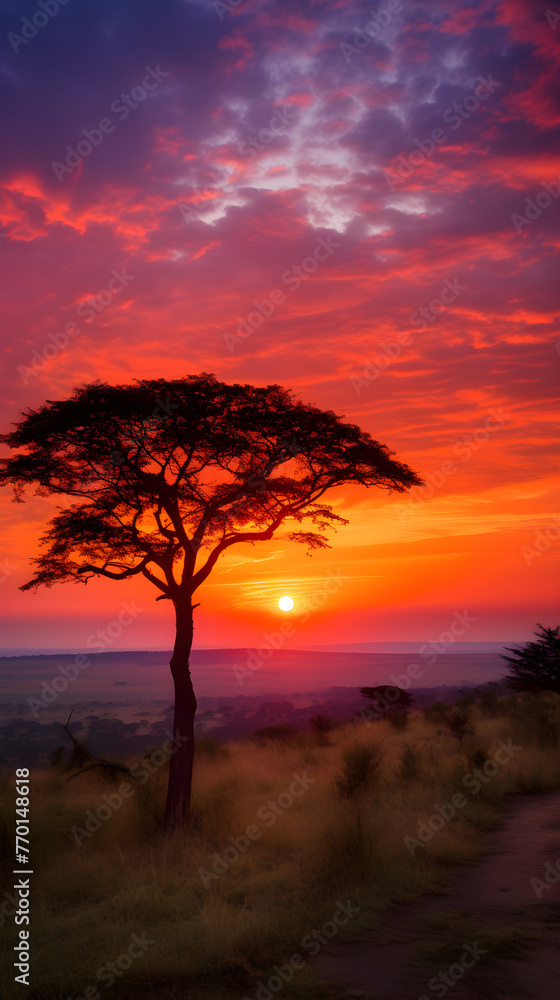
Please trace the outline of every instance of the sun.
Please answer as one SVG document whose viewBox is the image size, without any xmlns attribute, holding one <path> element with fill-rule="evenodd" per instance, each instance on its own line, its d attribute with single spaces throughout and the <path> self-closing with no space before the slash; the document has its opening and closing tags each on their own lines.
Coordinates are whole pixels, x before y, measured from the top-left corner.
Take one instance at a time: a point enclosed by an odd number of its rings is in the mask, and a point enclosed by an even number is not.
<svg viewBox="0 0 560 1000">
<path fill-rule="evenodd" d="M 283 611 L 291 611 L 294 606 L 294 601 L 290 596 L 286 595 L 280 598 L 278 602 L 279 608 Z"/>
</svg>

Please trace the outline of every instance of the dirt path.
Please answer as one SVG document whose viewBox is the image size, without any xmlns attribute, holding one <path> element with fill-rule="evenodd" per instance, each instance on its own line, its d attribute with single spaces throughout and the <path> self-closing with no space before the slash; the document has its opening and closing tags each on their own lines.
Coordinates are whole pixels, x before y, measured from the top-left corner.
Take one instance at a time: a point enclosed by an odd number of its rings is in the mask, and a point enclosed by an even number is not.
<svg viewBox="0 0 560 1000">
<path fill-rule="evenodd" d="M 424 897 L 411 904 L 399 904 L 388 910 L 382 931 L 369 935 L 366 941 L 332 946 L 317 958 L 318 969 L 327 980 L 348 987 L 348 996 L 368 996 L 378 1000 L 426 1000 L 446 996 L 451 1000 L 554 1000 L 560 995 L 560 880 L 538 898 L 530 879 L 543 879 L 547 861 L 554 865 L 560 857 L 560 792 L 511 800 L 505 807 L 503 827 L 487 837 L 488 852 L 477 863 L 458 867 L 445 895 Z M 416 941 L 430 941 L 430 926 L 425 920 L 448 914 L 447 923 L 455 917 L 467 916 L 482 929 L 490 923 L 504 925 L 537 923 L 537 935 L 530 943 L 525 958 L 479 959 L 466 969 L 458 964 L 464 951 L 462 944 L 457 943 L 457 954 L 429 966 L 414 965 Z M 473 946 L 477 938 L 474 934 L 464 942 Z M 440 972 L 447 975 L 448 987 L 439 977 Z M 449 978 L 450 965 L 458 979 Z"/>
</svg>

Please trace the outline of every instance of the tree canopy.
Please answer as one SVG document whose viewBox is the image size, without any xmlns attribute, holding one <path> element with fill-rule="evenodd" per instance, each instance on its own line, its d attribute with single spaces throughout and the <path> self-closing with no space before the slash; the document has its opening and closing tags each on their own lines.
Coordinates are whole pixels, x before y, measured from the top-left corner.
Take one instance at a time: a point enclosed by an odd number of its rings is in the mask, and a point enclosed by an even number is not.
<svg viewBox="0 0 560 1000">
<path fill-rule="evenodd" d="M 285 519 L 294 526 L 287 537 L 312 549 L 328 546 L 325 528 L 349 523 L 321 500 L 326 490 L 346 482 L 401 492 L 422 481 L 410 468 L 394 460 L 389 450 L 353 424 L 345 424 L 334 414 L 294 400 L 292 394 L 278 385 L 258 387 L 220 383 L 209 373 L 176 380 L 137 380 L 135 384 L 114 386 L 98 382 L 76 389 L 70 400 L 47 401 L 38 411 L 28 411 L 15 429 L 0 439 L 20 453 L 1 462 L 0 481 L 13 484 L 17 501 L 22 499 L 25 485 L 35 483 L 39 494 L 78 497 L 79 501 L 57 513 L 42 541 L 46 549 L 38 559 L 36 574 L 21 590 L 71 579 L 84 581 L 96 575 L 120 580 L 141 573 L 161 591 L 161 598 L 173 598 L 188 575 L 191 593 L 206 579 L 220 555 L 234 543 L 269 539 Z M 210 548 L 207 558 L 194 570 L 196 556 Z"/>
<path fill-rule="evenodd" d="M 533 691 L 551 690 L 560 693 L 560 626 L 553 628 L 544 626 L 538 622 L 537 629 L 533 634 L 537 637 L 537 641 L 530 641 L 519 647 L 505 647 L 511 656 L 502 654 L 502 658 L 509 664 L 510 673 L 504 678 L 510 687 L 518 690 Z"/>
<path fill-rule="evenodd" d="M 413 701 L 413 697 L 406 691 L 398 687 L 389 685 L 379 685 L 372 687 L 364 687 L 360 688 L 360 693 L 363 697 L 372 702 L 375 706 L 373 710 L 376 716 L 385 718 L 387 715 L 406 712 Z"/>
</svg>

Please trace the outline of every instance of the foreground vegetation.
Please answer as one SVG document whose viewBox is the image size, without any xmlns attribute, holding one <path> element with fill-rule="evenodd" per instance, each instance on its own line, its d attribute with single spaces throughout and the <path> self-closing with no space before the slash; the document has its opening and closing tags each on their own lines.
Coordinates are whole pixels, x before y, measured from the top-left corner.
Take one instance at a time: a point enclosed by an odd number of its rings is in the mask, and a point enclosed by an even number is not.
<svg viewBox="0 0 560 1000">
<path fill-rule="evenodd" d="M 483 847 L 485 833 L 498 823 L 504 796 L 559 788 L 560 695 L 542 693 L 490 697 L 462 709 L 470 717 L 459 738 L 444 722 L 444 714 L 436 707 L 405 720 L 349 724 L 326 734 L 276 734 L 276 738 L 222 747 L 205 737 L 197 753 L 191 826 L 188 832 L 166 834 L 162 828 L 169 754 L 154 752 L 132 779 L 91 770 L 68 783 L 62 766 L 31 772 L 31 814 L 33 867 L 31 1000 L 95 1000 L 112 987 L 119 1000 L 188 998 L 195 1000 L 267 996 L 257 985 L 279 975 L 283 1000 L 333 996 L 319 979 L 310 960 L 330 940 L 355 939 L 381 924 L 387 905 L 444 889 L 455 864 L 475 859 Z M 13 774 L 2 773 L 4 811 L 3 893 L 13 885 Z M 13 918 L 8 897 L 3 894 L 6 999 L 19 995 L 23 987 L 13 985 Z"/>
</svg>

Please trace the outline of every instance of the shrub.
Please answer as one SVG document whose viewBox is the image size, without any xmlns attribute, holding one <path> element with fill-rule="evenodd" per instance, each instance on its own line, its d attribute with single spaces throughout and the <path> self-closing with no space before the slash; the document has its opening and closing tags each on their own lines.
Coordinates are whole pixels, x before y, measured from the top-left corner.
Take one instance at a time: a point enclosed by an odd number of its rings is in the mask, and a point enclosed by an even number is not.
<svg viewBox="0 0 560 1000">
<path fill-rule="evenodd" d="M 394 729 L 401 730 L 407 728 L 410 720 L 408 714 L 402 711 L 396 711 L 398 712 L 388 714 L 388 720 L 390 724 Z"/>
<path fill-rule="evenodd" d="M 481 745 L 475 745 L 467 750 L 467 759 L 470 766 L 473 767 L 482 768 L 489 759 L 487 748 Z"/>
<path fill-rule="evenodd" d="M 338 792 L 345 797 L 350 797 L 370 784 L 375 772 L 379 769 L 382 759 L 381 744 L 373 744 L 369 745 L 357 743 L 347 748 L 343 753 L 343 771 L 335 779 Z"/>
<path fill-rule="evenodd" d="M 74 744 L 68 760 L 68 768 L 81 767 L 85 764 L 93 760 L 93 756 L 86 740 L 79 741 L 74 739 Z"/>
<path fill-rule="evenodd" d="M 406 744 L 403 749 L 400 760 L 399 777 L 405 781 L 412 780 L 418 776 L 420 769 L 420 762 L 418 753 L 416 749 L 410 745 Z"/>
<path fill-rule="evenodd" d="M 424 717 L 426 721 L 437 724 L 442 724 L 446 712 L 450 710 L 451 706 L 446 702 L 438 700 L 424 709 Z"/>
<path fill-rule="evenodd" d="M 311 718 L 310 722 L 313 730 L 317 738 L 317 741 L 320 746 L 326 746 L 330 745 L 329 733 L 331 733 L 335 728 L 335 724 L 333 720 L 325 716 L 318 715 Z"/>
<path fill-rule="evenodd" d="M 560 740 L 560 697 L 553 693 L 527 693 L 516 698 L 515 702 L 511 707 L 511 715 L 515 721 L 518 738 L 524 742 L 529 742 L 544 748 L 555 748 Z"/>
</svg>

